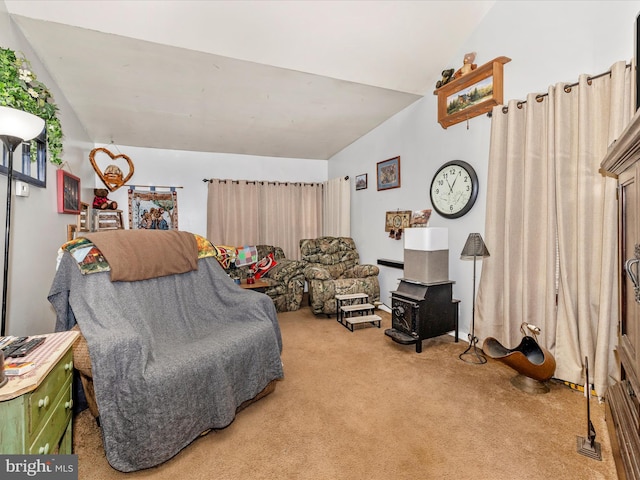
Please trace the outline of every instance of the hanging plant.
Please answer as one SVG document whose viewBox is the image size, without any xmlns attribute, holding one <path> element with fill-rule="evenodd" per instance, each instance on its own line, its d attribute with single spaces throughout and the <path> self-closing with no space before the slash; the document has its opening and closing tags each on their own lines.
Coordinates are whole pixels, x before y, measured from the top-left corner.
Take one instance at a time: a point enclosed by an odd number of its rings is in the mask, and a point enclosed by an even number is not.
<svg viewBox="0 0 640 480">
<path fill-rule="evenodd" d="M 63 164 L 61 157 L 63 149 L 62 142 L 63 136 L 60 122 L 57 116 L 58 108 L 54 102 L 52 94 L 44 84 L 38 81 L 32 70 L 29 62 L 23 57 L 17 56 L 15 52 L 9 49 L 0 48 L 0 105 L 14 108 L 31 113 L 45 120 L 46 130 L 47 149 L 50 162 L 57 165 Z M 32 161 L 36 161 L 37 149 L 33 144 L 31 150 Z"/>
</svg>

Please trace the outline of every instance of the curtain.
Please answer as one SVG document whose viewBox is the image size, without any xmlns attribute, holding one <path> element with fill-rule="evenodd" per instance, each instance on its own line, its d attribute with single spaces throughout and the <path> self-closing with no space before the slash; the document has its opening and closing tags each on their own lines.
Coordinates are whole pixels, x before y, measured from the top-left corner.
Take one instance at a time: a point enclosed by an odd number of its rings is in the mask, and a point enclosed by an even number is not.
<svg viewBox="0 0 640 480">
<path fill-rule="evenodd" d="M 476 305 L 476 331 L 479 338 L 494 337 L 510 349 L 518 345 L 522 337 L 520 327 L 523 321 L 538 326 L 543 331 L 537 340 L 555 356 L 557 365 L 554 377 L 578 384 L 584 383 L 583 370 L 584 358 L 588 357 L 591 376 L 597 393 L 602 396 L 609 384 L 619 377 L 614 356 L 618 321 L 617 298 L 617 225 L 616 180 L 600 174 L 600 163 L 612 141 L 617 138 L 633 115 L 632 73 L 622 61 L 611 68 L 611 74 L 592 79 L 582 74 L 577 85 L 558 84 L 549 88 L 546 95 L 529 94 L 526 102 L 510 101 L 506 109 L 494 107 L 488 173 L 485 239 L 492 257 L 484 258 Z"/>
<path fill-rule="evenodd" d="M 340 177 L 328 181 L 324 183 L 324 196 L 323 207 L 324 211 L 323 230 L 323 235 L 337 237 L 341 236 L 350 237 L 350 184 L 348 178 Z"/>
<path fill-rule="evenodd" d="M 287 258 L 300 260 L 299 241 L 304 238 L 315 238 L 320 236 L 322 231 L 322 208 L 323 188 L 322 184 L 238 181 L 211 179 L 208 184 L 207 215 L 207 237 L 213 244 L 234 246 L 268 244 L 281 247 Z"/>
</svg>

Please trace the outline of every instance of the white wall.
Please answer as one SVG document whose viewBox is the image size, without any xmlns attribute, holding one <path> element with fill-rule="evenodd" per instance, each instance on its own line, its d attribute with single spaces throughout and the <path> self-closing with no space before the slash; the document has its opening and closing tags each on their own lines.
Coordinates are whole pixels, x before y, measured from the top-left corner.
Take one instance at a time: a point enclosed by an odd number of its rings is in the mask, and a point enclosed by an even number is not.
<svg viewBox="0 0 640 480">
<path fill-rule="evenodd" d="M 7 335 L 26 335 L 53 331 L 55 318 L 47 297 L 53 277 L 57 250 L 66 240 L 66 225 L 75 222 L 75 216 L 57 213 L 56 166 L 47 164 L 47 189 L 30 187 L 30 197 L 15 197 L 12 203 L 12 216 L 7 309 Z M 0 0 L 0 46 L 22 52 L 29 61 L 38 79 L 50 89 L 60 110 L 59 115 L 65 136 L 64 145 L 64 159 L 67 163 L 66 169 L 71 171 L 83 181 L 93 178 L 92 171 L 86 160 L 91 147 L 86 133 L 60 91 L 30 48 L 28 43 L 9 19 L 4 1 Z M 0 176 L 0 196 L 3 200 L 0 209 L 0 223 L 5 226 L 6 176 Z"/>
<path fill-rule="evenodd" d="M 130 157 L 134 165 L 134 175 L 126 185 L 147 185 L 184 187 L 177 190 L 177 198 L 179 213 L 179 229 L 206 236 L 207 224 L 206 216 L 207 202 L 207 185 L 202 179 L 218 178 L 222 179 L 306 182 L 322 182 L 327 180 L 328 161 L 265 157 L 245 155 L 162 150 L 156 149 L 110 145 L 100 145 L 115 154 L 124 154 Z M 128 225 L 128 201 L 126 188 L 121 188 L 109 194 L 108 198 L 117 202 L 123 213 L 125 224 Z M 108 163 L 116 163 L 126 176 L 128 171 L 121 161 L 101 163 L 102 159 L 110 160 L 104 155 L 96 155 L 95 159 L 100 169 L 104 169 Z M 100 179 L 96 175 L 93 186 L 100 188 L 105 188 Z M 93 193 L 87 191 L 85 203 L 92 203 Z"/>
<path fill-rule="evenodd" d="M 329 162 L 329 177 L 348 175 L 353 179 L 359 174 L 368 173 L 369 188 L 352 193 L 352 233 L 364 262 L 375 264 L 378 258 L 403 259 L 403 242 L 390 239 L 384 231 L 385 212 L 392 210 L 415 210 L 432 208 L 428 190 L 436 169 L 445 162 L 455 159 L 465 160 L 474 166 L 479 178 L 480 186 L 477 202 L 468 214 L 459 219 L 447 220 L 433 212 L 429 226 L 449 228 L 449 278 L 454 281 L 454 297 L 460 299 L 460 328 L 463 340 L 471 319 L 473 265 L 470 261 L 461 261 L 459 256 L 469 232 L 479 232 L 484 235 L 487 172 L 491 119 L 484 115 L 459 124 L 443 130 L 437 122 L 437 98 L 431 89 L 424 97 L 336 155 Z M 583 2 L 567 1 L 501 1 L 496 3 L 454 58 L 441 68 L 460 68 L 465 52 L 477 51 L 476 63 L 480 65 L 502 55 L 513 59 L 504 66 L 504 93 L 505 103 L 510 99 L 524 99 L 529 92 L 546 92 L 549 85 L 559 82 L 576 82 L 580 73 L 597 74 L 606 71 L 616 60 L 630 61 L 634 54 L 634 23 L 636 14 L 640 11 L 640 1 Z M 377 192 L 376 187 L 376 163 L 399 155 L 401 159 L 401 188 Z M 394 290 L 403 271 L 381 266 L 381 299 L 387 306 L 391 303 L 389 291 Z M 482 262 L 478 261 L 479 278 Z M 434 89 L 438 78 L 433 78 Z"/>
</svg>

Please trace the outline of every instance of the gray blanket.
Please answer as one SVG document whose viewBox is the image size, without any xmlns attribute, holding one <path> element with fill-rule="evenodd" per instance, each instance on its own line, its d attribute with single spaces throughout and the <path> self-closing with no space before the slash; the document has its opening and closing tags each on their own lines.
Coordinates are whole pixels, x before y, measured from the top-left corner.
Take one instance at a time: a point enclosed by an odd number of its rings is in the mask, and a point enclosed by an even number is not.
<svg viewBox="0 0 640 480">
<path fill-rule="evenodd" d="M 225 427 L 233 421 L 237 406 L 257 395 L 270 381 L 284 377 L 280 357 L 282 343 L 274 305 L 266 295 L 241 289 L 228 277 L 214 258 L 200 259 L 196 271 L 135 282 L 111 282 L 108 272 L 82 275 L 73 257 L 65 252 L 48 296 L 57 314 L 56 331 L 67 330 L 77 322 L 88 343 L 91 359 L 95 393 L 100 413 L 104 447 L 108 461 L 115 469 L 126 472 L 152 467 L 172 457 L 207 429 Z"/>
</svg>

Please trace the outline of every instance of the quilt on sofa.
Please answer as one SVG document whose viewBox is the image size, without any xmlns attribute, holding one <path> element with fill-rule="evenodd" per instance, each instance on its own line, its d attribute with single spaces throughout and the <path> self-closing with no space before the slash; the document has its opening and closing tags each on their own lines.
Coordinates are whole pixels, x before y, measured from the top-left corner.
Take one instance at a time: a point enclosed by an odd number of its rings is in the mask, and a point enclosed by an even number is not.
<svg viewBox="0 0 640 480">
<path fill-rule="evenodd" d="M 206 430 L 225 427 L 233 421 L 237 408 L 244 402 L 253 398 L 272 381 L 284 377 L 280 356 L 282 343 L 274 305 L 267 296 L 238 288 L 212 256 L 198 259 L 196 270 L 138 281 L 110 281 L 108 270 L 84 276 L 70 252 L 64 251 L 48 297 L 57 314 L 56 331 L 67 330 L 77 322 L 89 346 L 96 401 L 99 407 L 105 453 L 110 464 L 118 470 L 126 472 L 152 467 L 171 458 Z"/>
</svg>

